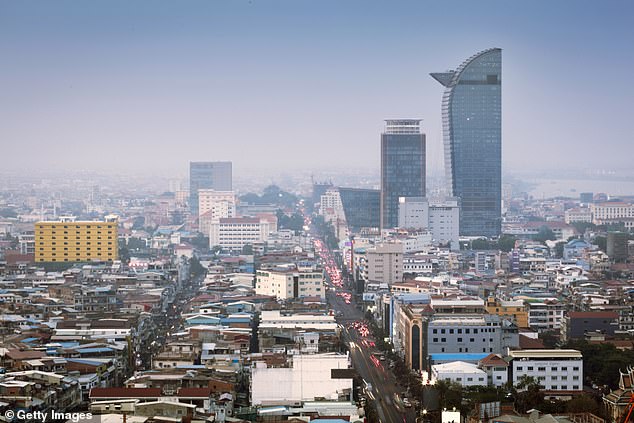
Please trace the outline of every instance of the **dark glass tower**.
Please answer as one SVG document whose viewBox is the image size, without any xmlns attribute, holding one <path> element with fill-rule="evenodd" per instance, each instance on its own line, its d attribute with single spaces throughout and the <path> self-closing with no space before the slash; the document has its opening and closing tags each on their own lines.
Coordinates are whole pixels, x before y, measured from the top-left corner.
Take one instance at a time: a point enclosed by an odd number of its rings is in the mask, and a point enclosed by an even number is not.
<svg viewBox="0 0 634 423">
<path fill-rule="evenodd" d="M 198 189 L 213 189 L 219 191 L 232 191 L 232 162 L 190 162 L 190 197 L 189 202 L 190 210 L 194 215 L 198 215 Z"/>
<path fill-rule="evenodd" d="M 459 197 L 461 201 L 460 218 L 460 234 L 467 236 L 498 236 L 501 230 L 501 48 L 492 48 L 478 53 L 463 62 L 456 70 L 443 73 L 432 73 L 431 76 L 446 87 L 442 101 L 443 133 L 445 156 L 445 172 L 452 196 Z"/>
<path fill-rule="evenodd" d="M 386 120 L 385 130 L 381 137 L 381 172 L 380 223 L 381 229 L 396 227 L 398 223 L 398 213 L 399 197 L 424 197 L 426 193 L 426 152 L 425 135 L 420 132 L 420 120 L 412 119 L 403 119 L 399 120 Z"/>
<path fill-rule="evenodd" d="M 339 192 L 347 223 L 354 233 L 362 228 L 378 228 L 380 224 L 380 191 L 372 189 L 346 188 L 339 187 Z"/>
</svg>

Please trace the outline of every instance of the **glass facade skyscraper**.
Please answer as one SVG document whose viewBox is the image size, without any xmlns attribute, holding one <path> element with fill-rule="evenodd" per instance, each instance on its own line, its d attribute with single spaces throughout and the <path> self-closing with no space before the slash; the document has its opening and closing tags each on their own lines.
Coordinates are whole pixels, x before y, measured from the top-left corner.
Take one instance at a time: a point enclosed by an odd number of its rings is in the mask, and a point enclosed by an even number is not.
<svg viewBox="0 0 634 423">
<path fill-rule="evenodd" d="M 342 205 L 344 210 L 346 221 L 354 233 L 362 228 L 378 228 L 380 224 L 380 191 L 372 189 L 346 188 L 339 187 L 339 192 Z"/>
<path fill-rule="evenodd" d="M 198 201 L 199 197 L 198 192 L 199 189 L 213 189 L 219 191 L 232 191 L 232 162 L 190 162 L 190 195 L 189 204 L 191 213 L 197 216 L 199 206 Z"/>
<path fill-rule="evenodd" d="M 425 135 L 420 132 L 420 120 L 412 119 L 402 119 L 398 120 L 386 120 L 385 130 L 381 137 L 381 183 L 380 206 L 380 229 L 392 228 L 398 226 L 398 217 L 399 197 L 424 197 L 426 193 L 426 152 Z"/>
<path fill-rule="evenodd" d="M 445 157 L 445 170 L 451 196 L 460 197 L 460 234 L 467 236 L 498 236 L 501 230 L 501 48 L 492 48 L 478 53 L 463 62 L 456 70 L 442 73 L 432 73 L 431 76 L 446 87 L 442 100 L 443 134 Z"/>
</svg>

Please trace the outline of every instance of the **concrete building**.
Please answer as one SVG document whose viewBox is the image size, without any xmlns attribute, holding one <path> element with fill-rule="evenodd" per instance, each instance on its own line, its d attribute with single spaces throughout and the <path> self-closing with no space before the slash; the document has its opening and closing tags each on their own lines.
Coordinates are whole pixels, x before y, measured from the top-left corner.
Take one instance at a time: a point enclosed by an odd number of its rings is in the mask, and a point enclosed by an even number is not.
<svg viewBox="0 0 634 423">
<path fill-rule="evenodd" d="M 501 317 L 510 319 L 520 328 L 528 328 L 528 314 L 527 307 L 522 300 L 511 301 L 499 299 L 494 297 L 488 297 L 486 304 L 486 309 L 487 313 L 497 315 Z"/>
<path fill-rule="evenodd" d="M 478 362 L 478 367 L 482 369 L 487 375 L 487 385 L 501 387 L 507 384 L 508 378 L 508 369 L 509 365 L 499 354 L 491 354 Z"/>
<path fill-rule="evenodd" d="M 590 209 L 592 212 L 592 223 L 599 225 L 623 222 L 630 219 L 634 219 L 634 204 L 625 202 L 615 201 L 610 202 L 603 202 L 590 204 Z"/>
<path fill-rule="evenodd" d="M 104 221 L 76 221 L 74 217 L 60 217 L 60 221 L 44 221 L 35 223 L 35 262 L 80 262 L 97 260 L 104 261 L 111 261 L 118 260 L 118 225 L 116 216 L 107 216 Z"/>
<path fill-rule="evenodd" d="M 628 233 L 624 232 L 608 232 L 607 236 L 606 247 L 606 252 L 609 258 L 616 261 L 621 261 L 627 259 L 629 255 L 628 246 Z"/>
<path fill-rule="evenodd" d="M 380 282 L 390 284 L 401 282 L 403 277 L 403 245 L 399 243 L 381 243 L 366 251 L 367 259 L 367 276 L 366 280 L 370 282 Z"/>
<path fill-rule="evenodd" d="M 459 250 L 459 225 L 460 221 L 459 206 L 459 200 L 455 198 L 447 199 L 441 202 L 430 203 L 428 199 L 424 197 L 399 197 L 399 213 L 398 224 L 400 228 L 427 229 L 431 232 L 434 242 L 444 244 L 449 242 L 451 250 Z"/>
<path fill-rule="evenodd" d="M 345 221 L 345 215 L 339 191 L 337 188 L 329 188 L 322 196 L 321 194 L 320 203 L 319 214 L 323 216 L 326 222 L 341 221 Z"/>
<path fill-rule="evenodd" d="M 334 401 L 352 401 L 353 373 L 349 368 L 349 356 L 336 353 L 327 353 L 325 354 L 301 355 L 292 355 L 292 364 L 288 367 L 268 367 L 266 363 L 255 361 L 251 371 L 251 404 L 255 406 L 280 405 L 300 405 L 307 401 L 314 401 L 319 398 Z"/>
<path fill-rule="evenodd" d="M 438 364 L 431 366 L 432 379 L 458 383 L 459 384 L 464 387 L 473 386 L 487 386 L 487 373 L 474 364 L 458 361 L 441 364 Z"/>
<path fill-rule="evenodd" d="M 495 315 L 446 315 L 435 315 L 430 322 L 427 330 L 428 338 L 428 355 L 440 353 L 487 353 L 502 354 L 502 327 L 500 317 Z"/>
<path fill-rule="evenodd" d="M 578 350 L 564 349 L 539 349 L 535 350 L 522 350 L 508 351 L 511 359 L 511 381 L 515 386 L 523 376 L 533 377 L 542 385 L 546 395 L 555 394 L 559 391 L 583 391 L 583 366 L 582 355 Z"/>
<path fill-rule="evenodd" d="M 552 331 L 560 332 L 561 324 L 565 310 L 565 305 L 556 299 L 540 299 L 533 298 L 525 300 L 528 307 L 528 323 L 530 328 L 539 332 Z"/>
<path fill-rule="evenodd" d="M 573 208 L 565 211 L 565 223 L 569 224 L 577 222 L 585 222 L 589 223 L 592 222 L 592 212 L 590 208 L 586 207 L 581 207 L 577 208 Z"/>
<path fill-rule="evenodd" d="M 256 275 L 255 293 L 259 295 L 269 295 L 274 296 L 278 299 L 284 299 L 306 297 L 315 297 L 325 298 L 325 289 L 323 271 L 310 271 L 294 269 L 264 270 L 257 270 Z"/>
<path fill-rule="evenodd" d="M 210 230 L 211 223 L 222 218 L 232 218 L 236 216 L 236 199 L 234 191 L 218 191 L 211 189 L 200 189 L 198 193 L 199 199 L 198 213 L 199 221 L 199 229 L 201 233 L 208 234 Z"/>
<path fill-rule="evenodd" d="M 564 342 L 574 339 L 583 339 L 586 335 L 593 334 L 601 334 L 610 336 L 614 335 L 615 331 L 619 329 L 619 316 L 617 312 L 611 311 L 601 311 L 581 312 L 571 311 L 562 319 L 561 330 L 561 339 Z"/>
<path fill-rule="evenodd" d="M 221 218 L 216 222 L 211 222 L 209 235 L 210 243 L 210 249 L 217 245 L 230 250 L 240 250 L 246 245 L 267 240 L 270 234 L 270 223 L 263 218 L 237 217 L 239 218 Z"/>
<path fill-rule="evenodd" d="M 232 162 L 190 162 L 190 194 L 189 203 L 191 212 L 194 216 L 198 215 L 198 205 L 199 207 L 198 192 L 201 189 L 211 189 L 221 191 L 232 191 Z"/>
<path fill-rule="evenodd" d="M 381 204 L 380 225 L 381 229 L 388 229 L 398 226 L 398 207 L 399 197 L 424 197 L 426 193 L 426 147 L 425 134 L 420 132 L 420 119 L 401 119 L 399 120 L 386 120 L 385 130 L 381 137 Z"/>
</svg>

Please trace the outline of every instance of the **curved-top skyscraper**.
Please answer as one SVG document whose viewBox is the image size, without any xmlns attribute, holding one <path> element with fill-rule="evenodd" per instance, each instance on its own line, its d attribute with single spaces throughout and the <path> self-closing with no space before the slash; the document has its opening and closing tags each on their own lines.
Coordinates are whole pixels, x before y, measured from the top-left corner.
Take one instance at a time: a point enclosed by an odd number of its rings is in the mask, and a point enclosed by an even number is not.
<svg viewBox="0 0 634 423">
<path fill-rule="evenodd" d="M 501 230 L 501 49 L 493 48 L 479 52 L 462 63 L 456 70 L 443 73 L 432 73 L 431 76 L 446 87 L 442 101 L 443 133 L 445 156 L 445 170 L 448 184 L 452 195 L 460 198 L 460 234 L 467 236 L 498 236 Z"/>
</svg>

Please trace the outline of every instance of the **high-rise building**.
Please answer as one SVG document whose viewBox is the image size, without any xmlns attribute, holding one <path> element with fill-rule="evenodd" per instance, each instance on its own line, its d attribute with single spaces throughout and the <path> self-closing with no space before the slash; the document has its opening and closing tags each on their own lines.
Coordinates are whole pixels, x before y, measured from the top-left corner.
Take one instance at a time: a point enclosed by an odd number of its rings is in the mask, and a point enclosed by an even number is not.
<svg viewBox="0 0 634 423">
<path fill-rule="evenodd" d="M 460 234 L 468 236 L 498 236 L 501 230 L 501 48 L 492 48 L 478 53 L 463 62 L 456 70 L 442 73 L 432 73 L 431 76 L 446 87 L 442 102 L 443 130 L 446 178 L 452 195 L 460 198 L 461 209 L 460 218 Z"/>
<path fill-rule="evenodd" d="M 198 189 L 212 189 L 218 191 L 232 191 L 232 162 L 190 162 L 190 209 L 193 215 L 197 215 L 199 206 Z"/>
<path fill-rule="evenodd" d="M 380 224 L 380 191 L 373 189 L 349 188 L 344 188 L 340 187 L 339 190 L 340 197 L 344 212 L 346 221 L 351 230 L 356 232 L 362 228 L 378 228 Z"/>
<path fill-rule="evenodd" d="M 60 217 L 60 221 L 43 221 L 35 223 L 35 241 L 36 245 L 35 262 L 82 262 L 95 260 L 104 261 L 111 261 L 118 260 L 118 225 L 116 216 L 107 216 L 104 221 L 77 221 L 72 217 Z"/>
<path fill-rule="evenodd" d="M 401 119 L 399 120 L 386 120 L 385 130 L 381 137 L 381 186 L 380 209 L 380 229 L 392 228 L 398 226 L 398 215 L 399 197 L 424 197 L 426 193 L 426 145 L 425 134 L 420 132 L 420 119 Z"/>
</svg>

